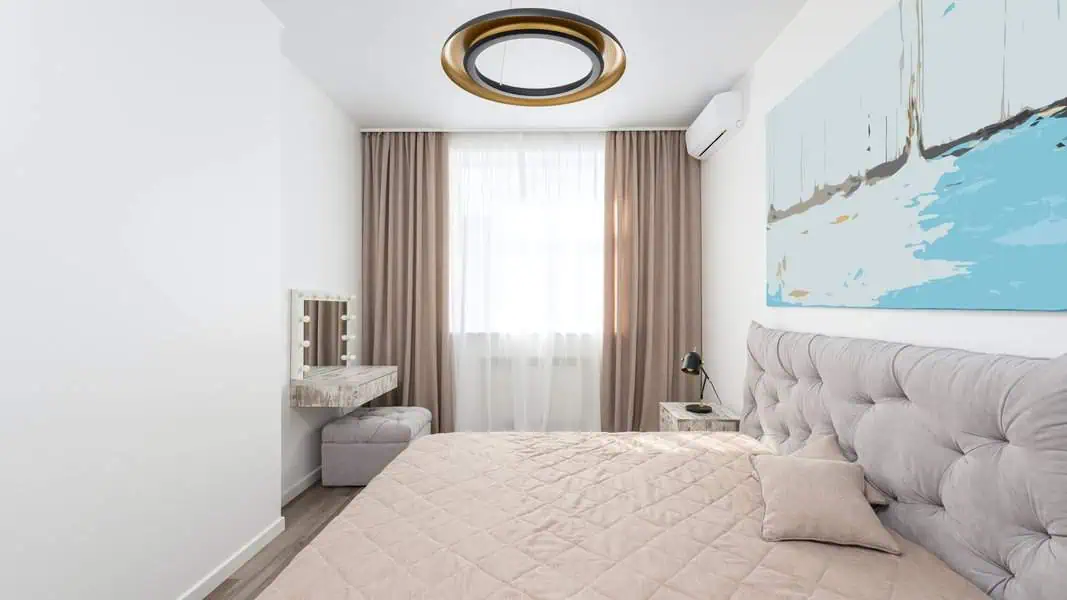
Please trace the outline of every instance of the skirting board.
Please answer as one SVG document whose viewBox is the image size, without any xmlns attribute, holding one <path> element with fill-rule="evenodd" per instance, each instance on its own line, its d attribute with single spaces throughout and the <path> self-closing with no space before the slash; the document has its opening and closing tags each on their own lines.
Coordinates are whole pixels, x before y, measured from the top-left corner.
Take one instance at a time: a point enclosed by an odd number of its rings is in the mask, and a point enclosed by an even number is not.
<svg viewBox="0 0 1067 600">
<path fill-rule="evenodd" d="M 256 536 L 178 598 L 181 600 L 202 600 L 277 536 L 285 530 L 285 521 L 284 517 L 280 517 Z"/>
<path fill-rule="evenodd" d="M 309 473 L 301 478 L 283 492 L 281 503 L 282 508 L 294 499 L 306 490 L 319 481 L 321 474 L 321 465 Z"/>
</svg>

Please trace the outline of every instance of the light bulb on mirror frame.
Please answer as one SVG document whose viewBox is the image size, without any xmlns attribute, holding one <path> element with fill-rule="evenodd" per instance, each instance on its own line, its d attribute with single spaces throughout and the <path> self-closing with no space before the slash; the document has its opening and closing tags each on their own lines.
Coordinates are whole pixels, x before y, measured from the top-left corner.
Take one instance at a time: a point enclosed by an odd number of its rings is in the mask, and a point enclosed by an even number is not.
<svg viewBox="0 0 1067 600">
<path fill-rule="evenodd" d="M 308 340 L 304 340 L 301 345 L 305 348 L 309 348 L 311 344 L 312 343 Z"/>
</svg>

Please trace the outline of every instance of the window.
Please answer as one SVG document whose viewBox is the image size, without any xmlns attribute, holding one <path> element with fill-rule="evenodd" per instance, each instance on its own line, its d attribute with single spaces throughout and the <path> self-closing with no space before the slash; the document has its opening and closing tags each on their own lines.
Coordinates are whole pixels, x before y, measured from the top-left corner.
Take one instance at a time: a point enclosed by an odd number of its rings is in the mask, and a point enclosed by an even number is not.
<svg viewBox="0 0 1067 600">
<path fill-rule="evenodd" d="M 483 134 L 452 136 L 450 152 L 450 275 L 451 325 L 454 332 L 529 333 L 533 332 L 592 333 L 601 331 L 603 315 L 604 223 L 604 137 L 600 134 Z"/>
<path fill-rule="evenodd" d="M 599 392 L 604 310 L 604 135 L 598 134 L 453 135 L 450 140 L 450 337 L 456 389 L 456 429 L 461 431 L 512 430 L 599 430 Z"/>
</svg>

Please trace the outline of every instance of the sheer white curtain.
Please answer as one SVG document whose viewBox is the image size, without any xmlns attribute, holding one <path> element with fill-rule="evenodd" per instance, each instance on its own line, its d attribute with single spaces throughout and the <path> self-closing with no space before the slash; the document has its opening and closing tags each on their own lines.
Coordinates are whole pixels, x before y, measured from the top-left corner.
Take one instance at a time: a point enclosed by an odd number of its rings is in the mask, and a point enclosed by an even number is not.
<svg viewBox="0 0 1067 600">
<path fill-rule="evenodd" d="M 582 134 L 453 134 L 450 139 L 450 322 L 456 392 L 456 431 L 534 431 L 575 430 L 600 431 L 599 402 L 604 286 L 604 135 Z"/>
</svg>

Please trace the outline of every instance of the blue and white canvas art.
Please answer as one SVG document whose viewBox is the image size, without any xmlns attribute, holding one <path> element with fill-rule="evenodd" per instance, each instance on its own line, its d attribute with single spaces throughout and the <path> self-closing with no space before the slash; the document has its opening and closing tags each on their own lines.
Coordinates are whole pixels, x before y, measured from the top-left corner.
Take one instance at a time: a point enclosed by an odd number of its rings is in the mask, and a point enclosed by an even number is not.
<svg viewBox="0 0 1067 600">
<path fill-rule="evenodd" d="M 768 114 L 767 303 L 771 306 L 804 306 L 1067 311 L 1067 13 L 1067 0 L 903 0 Z"/>
</svg>

